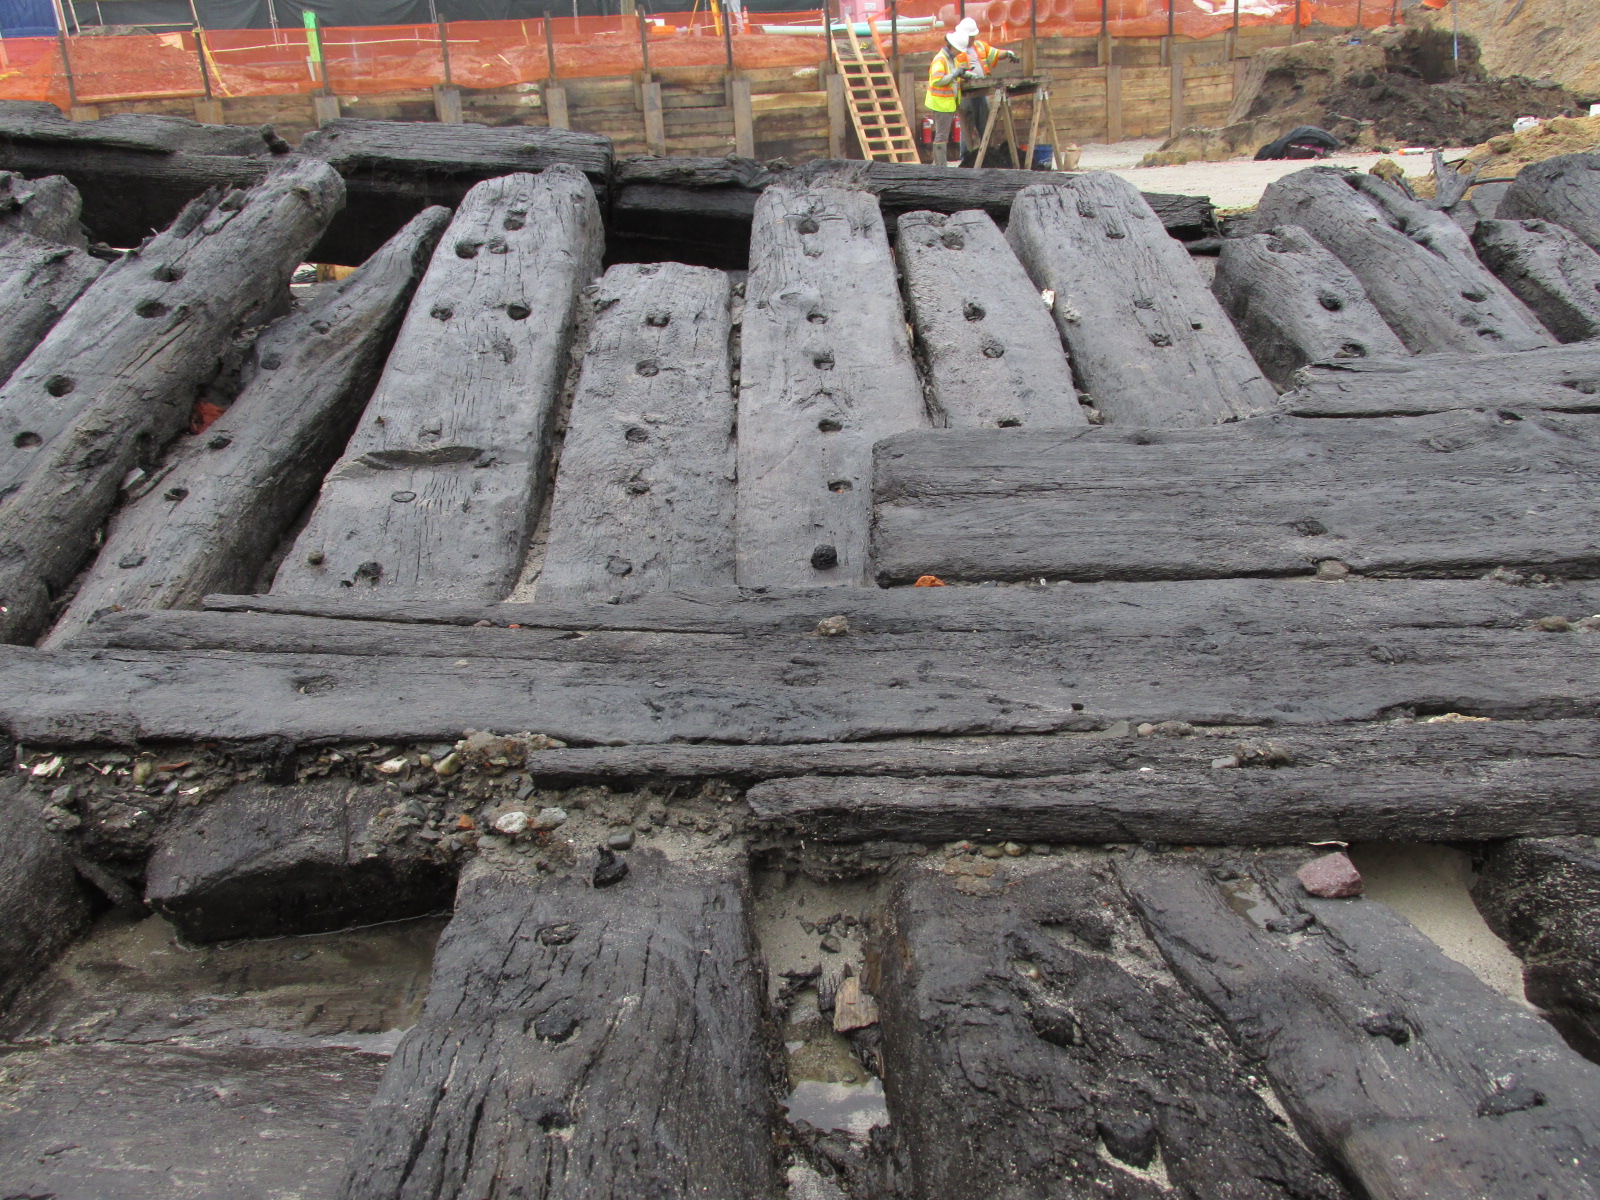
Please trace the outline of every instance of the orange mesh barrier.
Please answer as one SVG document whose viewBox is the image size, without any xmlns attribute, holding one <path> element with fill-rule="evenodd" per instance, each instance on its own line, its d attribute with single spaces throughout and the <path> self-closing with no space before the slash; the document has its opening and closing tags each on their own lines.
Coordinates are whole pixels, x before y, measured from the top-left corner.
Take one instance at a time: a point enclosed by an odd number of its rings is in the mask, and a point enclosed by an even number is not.
<svg viewBox="0 0 1600 1200">
<path fill-rule="evenodd" d="M 469 89 L 494 89 L 549 79 L 627 76 L 644 68 L 646 52 L 634 17 L 585 17 L 450 23 L 446 28 L 448 59 L 438 26 L 329 27 L 320 31 L 324 61 L 313 61 L 303 29 L 206 31 L 200 43 L 192 33 L 92 37 L 0 39 L 0 99 L 46 100 L 59 105 L 205 95 L 229 97 L 307 94 L 327 88 L 337 95 L 367 95 L 426 89 L 446 81 Z M 1029 36 L 1031 14 L 1041 37 L 1094 37 L 1104 30 L 1115 37 L 1216 37 L 1235 27 L 1283 26 L 1320 24 L 1334 28 L 1375 27 L 1389 22 L 1393 0 L 1299 0 L 1240 0 L 1196 0 L 1177 0 L 1169 18 L 1168 0 L 968 0 L 964 10 L 984 27 L 986 40 L 1006 46 Z M 724 35 L 719 17 L 703 12 L 658 14 L 646 22 L 649 68 L 726 66 L 730 51 L 734 68 L 817 65 L 827 53 L 820 12 L 747 14 L 745 27 Z M 902 55 L 932 51 L 961 12 L 951 0 L 903 0 L 895 9 L 901 19 L 935 18 L 942 24 L 900 32 L 897 44 Z M 62 60 L 71 62 L 71 87 Z M 816 32 L 775 32 L 785 27 Z M 554 72 L 546 49 L 554 47 Z"/>
</svg>

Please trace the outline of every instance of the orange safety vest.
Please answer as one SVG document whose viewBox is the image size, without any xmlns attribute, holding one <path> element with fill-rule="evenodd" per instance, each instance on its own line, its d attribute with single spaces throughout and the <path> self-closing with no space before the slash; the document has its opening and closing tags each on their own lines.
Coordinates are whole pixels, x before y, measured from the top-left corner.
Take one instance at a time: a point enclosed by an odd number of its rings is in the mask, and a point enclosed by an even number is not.
<svg viewBox="0 0 1600 1200">
<path fill-rule="evenodd" d="M 947 42 L 935 56 L 930 66 L 925 103 L 927 110 L 938 112 L 953 112 L 958 109 L 960 97 L 960 81 L 949 77 L 963 64 L 974 68 L 981 63 L 985 72 L 991 71 L 999 59 L 1000 51 L 979 39 L 974 38 L 965 52 L 955 52 L 955 60 L 951 59 L 952 49 Z"/>
</svg>

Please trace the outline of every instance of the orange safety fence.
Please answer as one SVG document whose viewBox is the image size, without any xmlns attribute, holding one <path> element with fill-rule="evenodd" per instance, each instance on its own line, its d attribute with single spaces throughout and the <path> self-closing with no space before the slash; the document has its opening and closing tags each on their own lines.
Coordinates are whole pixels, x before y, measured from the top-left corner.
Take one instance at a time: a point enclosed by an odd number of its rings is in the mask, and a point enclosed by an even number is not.
<svg viewBox="0 0 1600 1200">
<path fill-rule="evenodd" d="M 304 29 L 203 31 L 140 35 L 0 39 L 0 99 L 47 100 L 60 106 L 163 98 L 273 96 L 329 92 L 347 97 L 419 90 L 448 82 L 468 89 L 494 89 L 558 79 L 626 76 L 648 68 L 729 66 L 736 68 L 817 65 L 827 53 L 820 12 L 745 15 L 745 25 L 724 30 L 721 17 L 702 10 L 638 18 L 621 16 L 463 22 L 440 25 L 321 28 L 321 62 L 312 54 Z M 1036 28 L 1040 37 L 1162 37 L 1214 38 L 1236 27 L 1322 24 L 1334 28 L 1376 27 L 1391 21 L 1393 0 L 1170 0 L 1120 0 L 967 0 L 965 14 L 977 20 L 991 43 L 1015 44 Z M 933 51 L 962 10 L 949 0 L 902 0 L 894 8 L 901 21 L 937 20 L 897 34 L 900 54 Z M 878 38 L 887 50 L 893 40 L 886 27 Z"/>
</svg>

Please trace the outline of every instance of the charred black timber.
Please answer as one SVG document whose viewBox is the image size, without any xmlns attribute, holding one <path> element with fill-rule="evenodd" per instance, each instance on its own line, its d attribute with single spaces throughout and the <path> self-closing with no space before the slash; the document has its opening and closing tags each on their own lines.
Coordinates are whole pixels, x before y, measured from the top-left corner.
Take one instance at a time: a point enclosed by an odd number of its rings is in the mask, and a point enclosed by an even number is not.
<svg viewBox="0 0 1600 1200">
<path fill-rule="evenodd" d="M 925 367 L 936 423 L 952 427 L 1056 428 L 1088 424 L 1055 324 L 994 221 L 981 211 L 970 210 L 948 216 L 927 212 L 905 214 L 898 222 L 897 249 L 908 313 L 916 332 L 916 347 Z"/>
<path fill-rule="evenodd" d="M 438 944 L 430 993 L 421 1018 L 401 1040 L 350 1160 L 344 1200 L 540 1200 L 695 1195 L 711 1200 L 757 1200 L 779 1194 L 771 1137 L 773 1115 L 746 878 L 742 863 L 670 863 L 657 851 L 628 854 L 626 876 L 603 889 L 591 885 L 592 850 L 574 871 L 540 881 L 478 864 L 463 877 L 453 919 Z"/>
<path fill-rule="evenodd" d="M 879 207 L 866 192 L 848 188 L 775 186 L 762 194 L 752 241 L 742 332 L 737 447 L 737 582 L 742 586 L 870 585 L 872 574 L 868 557 L 873 444 L 880 438 L 928 425 L 925 401 L 911 351 L 893 263 Z"/>
<path fill-rule="evenodd" d="M 1312 365 L 1299 374 L 1294 390 L 1280 398 L 1280 410 L 1301 417 L 1363 417 L 1414 416 L 1463 409 L 1476 409 L 1516 414 L 1541 410 L 1584 413 L 1600 411 L 1600 340 L 1530 351 L 1488 354 L 1432 354 L 1415 358 L 1350 360 Z"/>
<path fill-rule="evenodd" d="M 1588 482 L 1600 461 L 1600 422 L 1589 416 L 1543 413 L 1512 420 L 1496 413 L 1460 412 L 1356 422 L 1267 417 L 1219 429 L 1059 431 L 1023 440 L 989 429 L 906 434 L 881 442 L 876 451 L 874 557 L 880 583 L 901 585 L 930 572 L 946 580 L 1167 579 L 1310 573 L 1331 559 L 1336 569 L 1392 576 L 1476 576 L 1503 566 L 1588 578 L 1600 573 L 1592 526 L 1600 514 Z"/>
<path fill-rule="evenodd" d="M 1487 848 L 1472 897 L 1490 925 L 1522 959 L 1525 990 L 1529 1000 L 1542 1009 L 1575 1049 L 1600 1062 L 1600 853 L 1594 836 L 1513 839 Z"/>
<path fill-rule="evenodd" d="M 1385 905 L 1362 899 L 1310 899 L 1291 873 L 1300 855 L 1268 856 L 1253 863 L 1209 863 L 1192 856 L 1129 860 L 1119 872 L 1148 930 L 1175 971 L 1213 1010 L 1247 1057 L 1260 1062 L 1302 1137 L 1373 1200 L 1402 1200 L 1431 1195 L 1470 1195 L 1488 1200 L 1518 1200 L 1531 1195 L 1594 1198 L 1600 1141 L 1592 1115 L 1600 1101 L 1600 1068 L 1573 1053 L 1537 1014 L 1491 990 Z"/>
<path fill-rule="evenodd" d="M 1110 424 L 1174 427 L 1204 426 L 1237 419 L 1269 407 L 1276 395 L 1180 244 L 1166 236 L 1153 212 L 1131 184 L 1106 172 L 1077 176 L 1060 186 L 1033 186 L 1018 194 L 1006 236 L 1038 288 L 1054 292 L 1053 312 L 1080 388 Z"/>
<path fill-rule="evenodd" d="M 19 236 L 30 235 L 50 242 L 81 247 L 86 243 L 80 226 L 81 198 L 76 188 L 64 177 L 57 175 L 31 180 L 10 171 L 0 171 L 0 247 Z"/>
<path fill-rule="evenodd" d="M 1157 966 L 1161 959 L 1133 917 L 1108 865 L 1016 863 L 961 857 L 911 862 L 895 884 L 877 958 L 887 1100 L 909 1161 L 916 1195 L 966 1200 L 991 1196 L 999 1181 L 1051 1180 L 1047 1195 L 1069 1200 L 1110 1196 L 1154 1200 L 1174 1189 L 1197 1200 L 1335 1200 L 1349 1194 L 1275 1118 L 1256 1089 L 1249 1063 L 1232 1045 L 1214 1015 Z M 1161 1187 L 1144 1172 L 1159 1158 L 1169 1187 Z"/>
<path fill-rule="evenodd" d="M 1294 386 L 1296 372 L 1307 364 L 1379 357 L 1404 357 L 1408 352 L 1372 304 L 1361 284 L 1343 264 L 1298 226 L 1282 226 L 1263 233 L 1223 239 L 1213 289 L 1261 368 L 1281 391 Z"/>
<path fill-rule="evenodd" d="M 84 290 L 97 278 L 105 265 L 78 248 L 20 233 L 0 244 L 0 385 L 2 385 Z"/>
<path fill-rule="evenodd" d="M 216 374 L 232 339 L 276 313 L 286 301 L 289 276 L 343 199 L 339 176 L 322 164 L 308 162 L 279 173 L 249 192 L 209 193 L 186 209 L 176 224 L 149 244 L 110 266 L 78 300 L 0 390 L 0 594 L 0 639 L 28 641 L 43 631 L 53 602 L 87 559 L 124 480 L 134 467 L 151 467 L 165 446 L 188 424 L 199 389 Z"/>
<path fill-rule="evenodd" d="M 539 174 L 512 174 L 477 185 L 458 210 L 421 282 L 371 400 L 341 459 L 324 482 L 314 511 L 276 574 L 273 592 L 327 594 L 356 589 L 413 598 L 496 600 L 510 593 L 522 564 L 530 524 L 542 503 L 553 410 L 566 371 L 578 295 L 598 270 L 602 237 L 598 207 L 582 174 L 558 163 Z"/>
<path fill-rule="evenodd" d="M 1532 165 L 1519 173 L 1502 201 L 1497 215 L 1503 219 L 1541 219 L 1566 227 L 1593 249 L 1600 253 L 1600 153 L 1590 152 L 1554 157 Z"/>
<path fill-rule="evenodd" d="M 1529 311 L 1478 259 L 1467 234 L 1445 214 L 1429 208 L 1377 177 L 1326 168 L 1308 168 L 1275 181 L 1267 187 L 1250 225 L 1256 230 L 1298 224 L 1344 263 L 1360 282 L 1383 318 L 1412 353 L 1517 351 L 1552 345 L 1554 340 Z"/>
<path fill-rule="evenodd" d="M 1549 330 L 1564 344 L 1600 337 L 1600 254 L 1563 226 L 1540 220 L 1515 221 L 1489 220 L 1478 222 L 1472 239 L 1481 258 L 1509 289 L 1531 308 Z"/>
<path fill-rule="evenodd" d="M 201 434 L 184 438 L 172 449 L 149 489 L 115 514 L 103 547 L 50 636 L 49 644 L 59 644 L 106 610 L 198 606 L 206 592 L 252 586 L 278 542 L 320 486 L 325 473 L 342 450 L 380 373 L 408 302 L 451 215 L 445 208 L 426 209 L 351 277 L 323 284 L 300 298 L 298 309 L 270 326 L 251 350 L 254 375 L 229 410 Z"/>
<path fill-rule="evenodd" d="M 37 803 L 14 777 L 0 783 L 0 818 L 5 821 L 6 837 L 0 840 L 0 902 L 11 915 L 0 928 L 0 1011 L 8 1009 L 19 990 L 77 936 L 90 920 L 92 910 L 63 842 L 43 823 Z"/>
<path fill-rule="evenodd" d="M 1204 587 L 1110 589 L 1105 605 L 1074 589 L 1057 589 L 1028 615 L 965 604 L 896 632 L 818 636 L 814 625 L 829 608 L 818 602 L 808 632 L 648 633 L 589 629 L 582 638 L 529 629 L 428 627 L 255 614 L 193 614 L 173 610 L 115 614 L 90 629 L 151 629 L 146 649 L 3 650 L 0 722 L 29 743 L 284 736 L 299 739 L 458 737 L 462 728 L 536 730 L 578 745 L 645 745 L 710 739 L 728 744 L 771 745 L 913 737 L 1101 730 L 1119 721 L 1310 725 L 1451 712 L 1502 719 L 1591 717 L 1600 701 L 1600 642 L 1577 626 L 1562 634 L 1538 629 L 1526 613 L 1592 613 L 1599 607 L 1594 587 L 1523 589 L 1495 583 L 1344 583 L 1239 581 L 1250 589 L 1220 588 L 1233 603 L 1210 603 Z"/>
<path fill-rule="evenodd" d="M 406 837 L 420 825 L 404 812 L 404 798 L 389 790 L 326 780 L 295 785 L 241 784 L 211 800 L 188 819 L 162 835 L 149 862 L 146 878 L 146 902 L 171 920 L 187 940 L 198 942 L 314 933 L 449 910 L 455 887 L 455 866 L 438 846 Z"/>
<path fill-rule="evenodd" d="M 730 284 L 725 272 L 670 263 L 612 266 L 589 301 L 596 312 L 563 443 L 537 592 L 542 599 L 592 600 L 734 584 L 735 403 L 730 388 Z"/>
</svg>

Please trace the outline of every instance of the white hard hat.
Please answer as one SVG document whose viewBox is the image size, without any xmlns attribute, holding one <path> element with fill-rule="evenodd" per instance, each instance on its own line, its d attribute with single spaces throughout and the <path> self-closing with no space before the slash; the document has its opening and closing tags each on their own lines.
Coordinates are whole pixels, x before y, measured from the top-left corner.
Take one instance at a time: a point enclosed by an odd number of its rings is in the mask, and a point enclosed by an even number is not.
<svg viewBox="0 0 1600 1200">
<path fill-rule="evenodd" d="M 952 46 L 959 51 L 964 51 L 968 48 L 970 41 L 970 34 L 958 26 L 957 28 L 947 35 L 947 39 Z"/>
<path fill-rule="evenodd" d="M 978 35 L 979 27 L 976 21 L 970 17 L 962 19 L 956 27 L 955 32 L 969 39 Z"/>
</svg>

